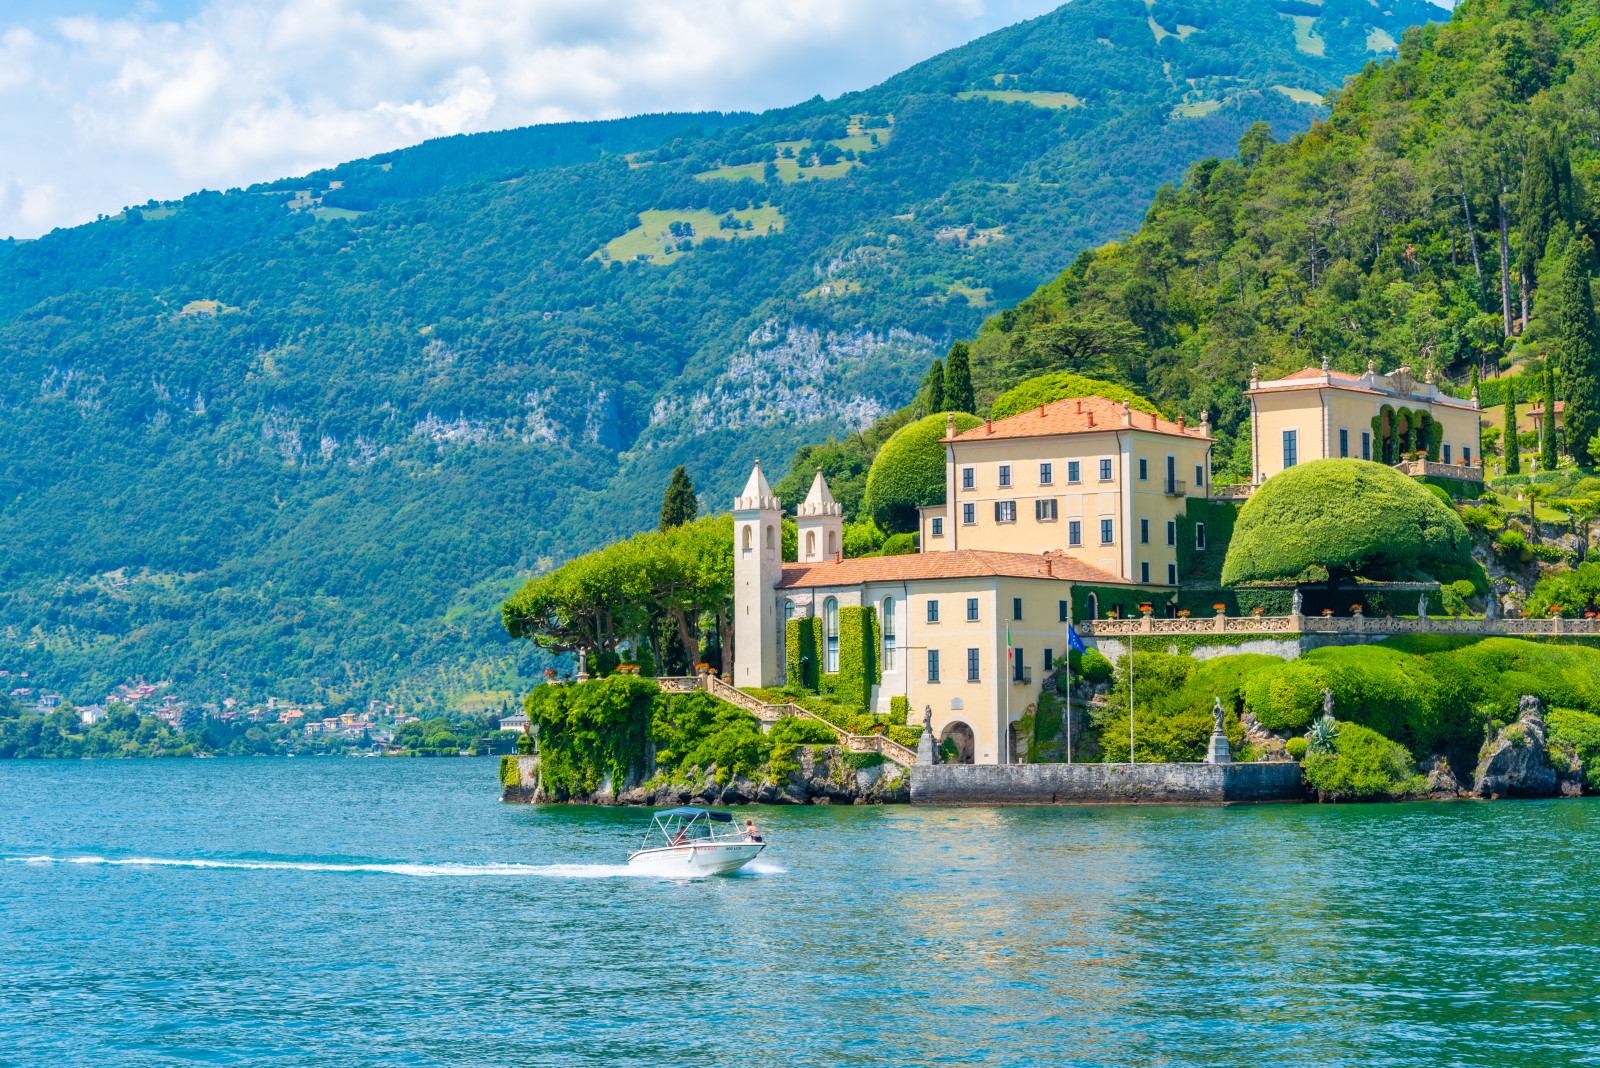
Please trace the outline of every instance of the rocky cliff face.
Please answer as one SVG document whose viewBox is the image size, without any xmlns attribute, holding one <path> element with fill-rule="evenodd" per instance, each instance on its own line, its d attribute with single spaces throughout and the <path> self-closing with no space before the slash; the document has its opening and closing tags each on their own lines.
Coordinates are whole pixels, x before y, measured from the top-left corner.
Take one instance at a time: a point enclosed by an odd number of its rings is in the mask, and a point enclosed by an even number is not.
<svg viewBox="0 0 1600 1068">
<path fill-rule="evenodd" d="M 1481 798 L 1579 796 L 1582 791 L 1582 771 L 1580 767 L 1559 772 L 1552 767 L 1547 756 L 1547 733 L 1537 697 L 1523 696 L 1520 701 L 1518 721 L 1500 730 L 1494 741 L 1484 747 L 1474 776 L 1473 795 Z"/>
<path fill-rule="evenodd" d="M 507 757 L 502 771 L 503 799 L 508 802 L 631 805 L 657 807 L 686 804 L 722 805 L 769 804 L 789 805 L 910 803 L 909 782 L 906 770 L 890 762 L 858 769 L 838 746 L 799 747 L 794 753 L 798 768 L 776 781 L 763 773 L 754 778 L 738 775 L 719 785 L 715 767 L 709 768 L 694 782 L 667 782 L 656 779 L 622 783 L 620 789 L 608 781 L 588 795 L 546 794 L 540 781 L 537 756 Z"/>
</svg>

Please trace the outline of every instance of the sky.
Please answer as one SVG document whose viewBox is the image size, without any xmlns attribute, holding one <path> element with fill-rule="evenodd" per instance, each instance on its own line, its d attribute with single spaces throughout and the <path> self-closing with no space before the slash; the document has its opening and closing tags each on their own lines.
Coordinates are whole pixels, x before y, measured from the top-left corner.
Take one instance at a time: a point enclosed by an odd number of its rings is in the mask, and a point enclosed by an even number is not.
<svg viewBox="0 0 1600 1068">
<path fill-rule="evenodd" d="M 289 176 L 440 136 L 550 122 L 610 118 L 655 111 L 759 110 L 867 87 L 929 56 L 1057 6 L 1059 0 L 4 0 L 0 15 L 0 234 L 24 238 L 116 213 L 128 205 Z"/>
</svg>

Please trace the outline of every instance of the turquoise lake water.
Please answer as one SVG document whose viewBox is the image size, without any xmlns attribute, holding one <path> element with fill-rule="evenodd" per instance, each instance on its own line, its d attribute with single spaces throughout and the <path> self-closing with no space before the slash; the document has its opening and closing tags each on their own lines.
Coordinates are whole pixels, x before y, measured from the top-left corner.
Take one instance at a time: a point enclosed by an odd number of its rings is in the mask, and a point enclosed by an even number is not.
<svg viewBox="0 0 1600 1068">
<path fill-rule="evenodd" d="M 638 810 L 502 806 L 492 760 L 237 760 L 0 763 L 0 1065 L 642 1065 L 1550 1065 L 1600 1062 L 1599 804 L 1589 801 L 1318 807 L 964 810 L 892 808 L 753 809 L 773 843 L 755 874 L 683 883 L 626 876 L 619 862 L 647 818 Z"/>
</svg>

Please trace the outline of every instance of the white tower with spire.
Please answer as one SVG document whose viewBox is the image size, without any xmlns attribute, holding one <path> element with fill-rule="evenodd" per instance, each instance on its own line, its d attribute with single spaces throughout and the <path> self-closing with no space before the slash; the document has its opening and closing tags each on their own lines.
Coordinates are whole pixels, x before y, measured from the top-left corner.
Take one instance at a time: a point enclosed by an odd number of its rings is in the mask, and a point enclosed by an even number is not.
<svg viewBox="0 0 1600 1068">
<path fill-rule="evenodd" d="M 797 511 L 799 550 L 798 560 L 803 563 L 832 561 L 836 554 L 842 554 L 842 506 L 834 500 L 819 466 L 808 495 Z"/>
<path fill-rule="evenodd" d="M 734 616 L 733 684 L 737 686 L 774 686 L 780 681 L 779 628 L 783 622 L 778 615 L 775 588 L 782 574 L 782 545 L 781 502 L 773 494 L 757 461 L 742 493 L 733 501 L 734 539 Z"/>
</svg>

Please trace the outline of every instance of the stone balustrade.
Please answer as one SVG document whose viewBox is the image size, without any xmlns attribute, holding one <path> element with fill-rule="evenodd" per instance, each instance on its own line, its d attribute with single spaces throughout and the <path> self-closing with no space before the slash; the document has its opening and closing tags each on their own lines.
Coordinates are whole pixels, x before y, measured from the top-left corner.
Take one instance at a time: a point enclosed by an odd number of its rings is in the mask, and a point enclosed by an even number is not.
<svg viewBox="0 0 1600 1068">
<path fill-rule="evenodd" d="M 1427 476 L 1442 477 L 1466 481 L 1484 481 L 1485 477 L 1481 465 L 1449 464 L 1441 463 L 1428 460 L 1405 460 L 1394 465 L 1395 469 L 1408 476 L 1414 477 Z"/>
<path fill-rule="evenodd" d="M 1348 617 L 1299 615 L 1230 617 L 1220 612 L 1211 617 L 1157 618 L 1147 611 L 1140 618 L 1092 620 L 1074 624 L 1081 636 L 1114 637 L 1146 635 L 1179 636 L 1260 634 L 1265 637 L 1294 636 L 1309 634 L 1440 634 L 1474 636 L 1521 636 L 1600 635 L 1600 619 L 1528 618 L 1504 619 L 1377 617 L 1358 614 Z"/>
</svg>

